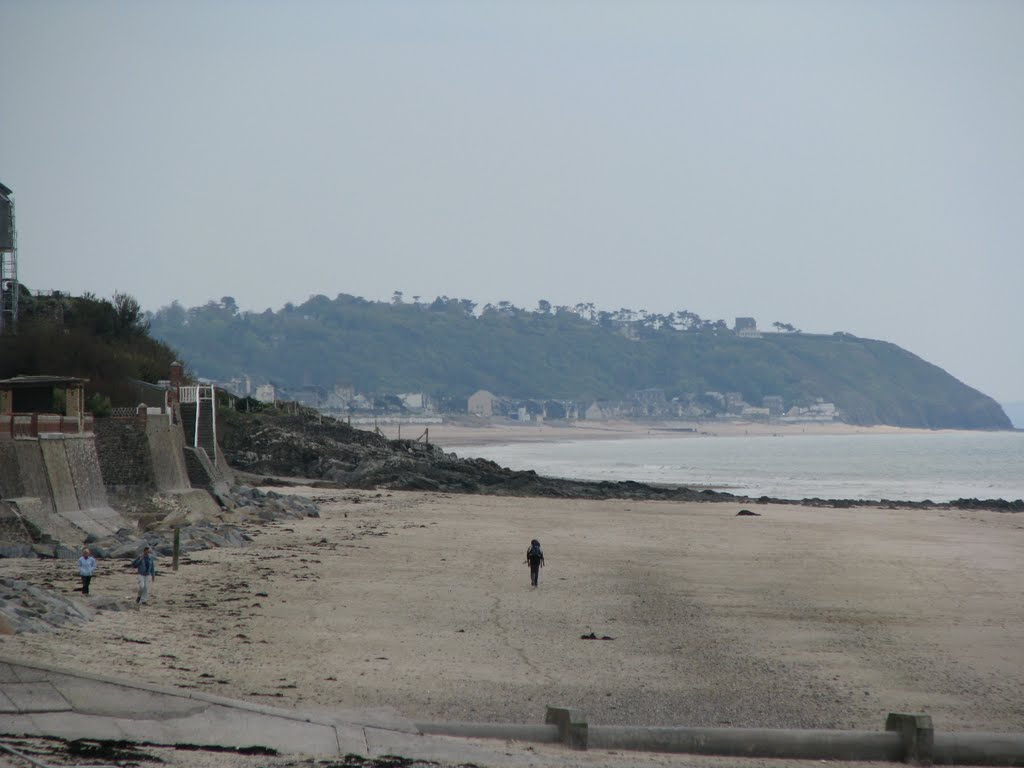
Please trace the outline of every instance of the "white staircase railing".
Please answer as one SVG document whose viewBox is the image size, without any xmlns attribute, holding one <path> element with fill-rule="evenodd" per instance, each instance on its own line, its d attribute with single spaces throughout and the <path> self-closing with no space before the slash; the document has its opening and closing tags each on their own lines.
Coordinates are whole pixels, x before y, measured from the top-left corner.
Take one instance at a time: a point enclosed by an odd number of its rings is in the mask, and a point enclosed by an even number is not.
<svg viewBox="0 0 1024 768">
<path fill-rule="evenodd" d="M 213 455 L 211 457 L 213 464 L 216 465 L 217 438 L 216 429 L 216 406 L 215 387 L 211 385 L 187 385 L 178 387 L 178 395 L 180 404 L 195 404 L 195 420 L 192 444 L 195 448 L 200 448 L 200 428 L 204 403 L 209 403 L 209 416 L 211 424 L 212 446 Z"/>
</svg>

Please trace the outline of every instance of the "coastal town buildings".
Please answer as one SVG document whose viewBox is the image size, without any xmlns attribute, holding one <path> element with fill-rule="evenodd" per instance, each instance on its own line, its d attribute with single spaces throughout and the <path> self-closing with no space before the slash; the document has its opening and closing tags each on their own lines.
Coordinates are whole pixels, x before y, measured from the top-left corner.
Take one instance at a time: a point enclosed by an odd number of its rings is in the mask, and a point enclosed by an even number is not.
<svg viewBox="0 0 1024 768">
<path fill-rule="evenodd" d="M 730 420 L 789 423 L 842 421 L 838 407 L 819 398 L 813 402 L 787 403 L 781 395 L 765 395 L 757 402 L 749 403 L 739 391 L 719 392 L 711 390 L 672 397 L 663 388 L 651 387 L 635 390 L 622 399 L 515 398 L 480 388 L 464 400 L 447 397 L 434 397 L 422 392 L 406 392 L 395 394 L 361 394 L 350 384 L 336 384 L 332 387 L 312 385 L 283 390 L 270 383 L 254 384 L 247 377 L 216 385 L 240 397 L 249 396 L 264 403 L 295 402 L 328 415 L 355 423 L 420 422 L 434 421 L 444 414 L 462 414 L 487 419 L 505 419 L 521 423 L 551 421 L 656 419 L 697 421 Z"/>
</svg>

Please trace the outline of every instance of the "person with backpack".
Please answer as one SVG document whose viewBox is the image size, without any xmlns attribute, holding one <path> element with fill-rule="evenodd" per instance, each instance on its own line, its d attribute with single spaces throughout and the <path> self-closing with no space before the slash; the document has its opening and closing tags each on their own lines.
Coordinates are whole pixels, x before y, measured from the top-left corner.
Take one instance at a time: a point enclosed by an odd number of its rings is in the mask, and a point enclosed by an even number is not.
<svg viewBox="0 0 1024 768">
<path fill-rule="evenodd" d="M 525 562 L 529 565 L 531 577 L 531 585 L 537 588 L 539 579 L 539 570 L 544 564 L 544 556 L 539 541 L 533 538 L 527 552 Z"/>
</svg>

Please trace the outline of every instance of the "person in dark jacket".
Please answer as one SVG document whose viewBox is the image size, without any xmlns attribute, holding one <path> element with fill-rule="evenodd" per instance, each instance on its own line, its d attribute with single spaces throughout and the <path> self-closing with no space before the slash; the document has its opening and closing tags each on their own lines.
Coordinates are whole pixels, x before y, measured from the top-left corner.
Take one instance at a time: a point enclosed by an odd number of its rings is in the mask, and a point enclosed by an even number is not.
<svg viewBox="0 0 1024 768">
<path fill-rule="evenodd" d="M 544 557 L 540 543 L 537 539 L 533 539 L 527 552 L 525 562 L 529 565 L 531 577 L 531 585 L 534 587 L 538 586 L 539 576 L 539 570 L 544 564 Z"/>
<path fill-rule="evenodd" d="M 136 569 L 138 576 L 138 593 L 136 602 L 142 604 L 148 603 L 151 588 L 156 574 L 155 559 L 149 546 L 145 546 L 142 554 L 133 560 L 132 567 Z"/>
</svg>

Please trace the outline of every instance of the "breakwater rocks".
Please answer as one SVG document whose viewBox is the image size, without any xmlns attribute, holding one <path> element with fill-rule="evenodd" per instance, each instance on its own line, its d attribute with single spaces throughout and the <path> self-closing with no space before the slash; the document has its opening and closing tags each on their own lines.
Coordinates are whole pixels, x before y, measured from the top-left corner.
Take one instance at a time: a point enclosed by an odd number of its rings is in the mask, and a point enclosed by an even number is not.
<svg viewBox="0 0 1024 768">
<path fill-rule="evenodd" d="M 50 632 L 68 625 L 81 624 L 93 618 L 97 610 L 125 610 L 131 603 L 108 597 L 87 598 L 88 602 L 68 597 L 53 590 L 37 586 L 20 579 L 0 578 L 0 636 L 27 632 Z"/>
<path fill-rule="evenodd" d="M 265 478 L 262 483 L 273 483 L 272 477 L 308 478 L 321 487 L 429 491 L 483 494 L 604 499 L 612 498 L 698 500 L 733 497 L 708 491 L 653 486 L 632 482 L 583 482 L 544 477 L 532 471 L 512 471 L 486 459 L 461 458 L 434 445 L 412 440 L 389 440 L 372 432 L 357 429 L 304 408 L 288 413 L 233 414 L 224 426 L 217 425 L 225 457 L 234 469 Z"/>
<path fill-rule="evenodd" d="M 140 534 L 129 529 L 121 529 L 111 536 L 100 538 L 91 538 L 86 542 L 95 557 L 102 559 L 132 559 L 140 554 L 144 546 L 150 546 L 158 556 L 171 556 L 173 552 L 173 540 L 174 534 L 172 530 L 151 530 Z M 219 547 L 243 547 L 250 539 L 237 526 L 200 521 L 184 527 L 180 528 L 180 553 L 185 554 L 195 551 Z"/>
<path fill-rule="evenodd" d="M 962 498 L 947 502 L 937 502 L 930 500 L 913 501 L 882 499 L 875 500 L 855 499 L 824 499 L 820 498 L 786 499 L 763 496 L 753 500 L 742 497 L 732 497 L 737 501 L 751 502 L 759 504 L 779 504 L 835 508 L 878 507 L 888 509 L 971 509 L 1004 512 L 1024 512 L 1024 499 L 1009 501 L 1002 499 L 992 499 Z"/>
<path fill-rule="evenodd" d="M 157 517 L 151 513 L 140 515 L 140 528 L 122 528 L 107 536 L 88 535 L 82 542 L 56 542 L 49 538 L 0 549 L 0 557 L 31 557 L 65 559 L 79 558 L 81 544 L 87 545 L 96 557 L 102 559 L 130 559 L 136 557 L 145 546 L 150 546 L 158 556 L 173 555 L 174 534 L 178 530 L 180 554 L 218 547 L 243 547 L 252 539 L 242 530 L 246 523 L 260 523 L 319 516 L 319 506 L 310 499 L 241 485 L 231 487 L 225 492 L 215 495 L 222 512 L 214 519 L 206 519 L 188 513 L 163 499 L 158 504 L 151 499 L 140 500 L 137 507 L 146 509 L 163 508 L 163 513 Z"/>
<path fill-rule="evenodd" d="M 215 494 L 216 500 L 227 510 L 236 516 L 253 521 L 270 521 L 282 519 L 298 519 L 306 517 L 319 517 L 319 506 L 314 500 L 293 495 L 284 495 L 272 490 L 266 491 L 247 485 L 232 486 L 226 494 Z"/>
<path fill-rule="evenodd" d="M 309 499 L 242 485 L 216 496 L 232 523 L 201 520 L 189 523 L 172 513 L 163 524 L 141 533 L 125 528 L 108 537 L 89 536 L 85 542 L 98 560 L 132 559 L 149 545 L 158 556 L 165 558 L 173 555 L 174 528 L 179 530 L 180 554 L 218 547 L 244 547 L 252 540 L 240 527 L 247 522 L 268 522 L 319 516 L 319 507 Z M 51 632 L 58 628 L 88 621 L 100 610 L 123 610 L 135 607 L 133 602 L 100 595 L 74 598 L 63 595 L 51 584 L 36 586 L 20 579 L 0 578 L 0 635 L 27 632 Z M 29 545 L 13 556 L 67 559 L 77 559 L 79 552 L 77 548 L 47 542 Z"/>
<path fill-rule="evenodd" d="M 319 509 L 316 503 L 306 498 L 241 485 L 231 487 L 225 492 L 214 495 L 224 512 L 220 521 L 200 520 L 191 521 L 179 513 L 172 513 L 142 533 L 121 529 L 111 536 L 102 538 L 90 537 L 86 542 L 96 557 L 106 559 L 135 558 L 147 544 L 158 556 L 172 556 L 174 532 L 178 530 L 180 554 L 218 547 L 242 547 L 252 540 L 239 526 L 252 522 L 270 522 L 278 520 L 319 517 Z"/>
</svg>

